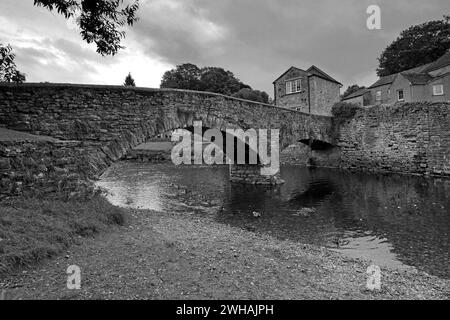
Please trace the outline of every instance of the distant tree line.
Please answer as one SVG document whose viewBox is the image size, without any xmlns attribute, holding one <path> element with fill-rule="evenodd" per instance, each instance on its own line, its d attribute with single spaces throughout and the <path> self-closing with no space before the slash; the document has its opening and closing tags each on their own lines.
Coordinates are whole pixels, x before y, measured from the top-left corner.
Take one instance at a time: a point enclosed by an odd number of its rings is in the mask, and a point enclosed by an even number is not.
<svg viewBox="0 0 450 320">
<path fill-rule="evenodd" d="M 164 73 L 160 87 L 163 88 L 170 88 L 191 90 L 212 92 L 264 103 L 269 103 L 269 96 L 265 91 L 254 90 L 248 85 L 242 82 L 231 72 L 219 67 L 206 67 L 200 68 L 193 64 L 189 63 L 185 63 L 177 66 L 175 68 Z"/>
</svg>

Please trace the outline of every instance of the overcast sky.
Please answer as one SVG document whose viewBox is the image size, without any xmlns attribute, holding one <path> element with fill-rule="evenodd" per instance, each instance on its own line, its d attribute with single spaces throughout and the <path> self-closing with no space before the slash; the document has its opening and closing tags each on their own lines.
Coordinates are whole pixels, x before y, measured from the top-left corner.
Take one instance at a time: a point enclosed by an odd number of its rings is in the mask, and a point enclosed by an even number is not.
<svg viewBox="0 0 450 320">
<path fill-rule="evenodd" d="M 370 85 L 376 78 L 377 58 L 383 49 L 398 36 L 399 32 L 411 25 L 442 18 L 443 14 L 450 13 L 450 1 L 446 0 L 338 0 L 142 0 L 138 14 L 140 19 L 134 27 L 127 29 L 127 36 L 123 43 L 127 47 L 114 57 L 103 57 L 96 53 L 94 45 L 88 45 L 82 41 L 76 26 L 59 15 L 33 5 L 33 0 L 0 0 L 0 43 L 11 43 L 17 56 L 17 65 L 27 76 L 27 81 L 34 82 L 48 81 L 54 82 L 110 84 L 122 84 L 126 75 L 131 72 L 138 86 L 159 87 L 162 74 L 178 64 L 190 62 L 200 66 L 220 66 L 233 72 L 239 79 L 257 89 L 264 90 L 273 95 L 272 81 L 292 65 L 304 69 L 314 64 L 344 84 L 342 91 L 350 84 Z M 366 26 L 366 9 L 372 3 L 381 7 L 382 30 L 368 30 Z"/>
</svg>

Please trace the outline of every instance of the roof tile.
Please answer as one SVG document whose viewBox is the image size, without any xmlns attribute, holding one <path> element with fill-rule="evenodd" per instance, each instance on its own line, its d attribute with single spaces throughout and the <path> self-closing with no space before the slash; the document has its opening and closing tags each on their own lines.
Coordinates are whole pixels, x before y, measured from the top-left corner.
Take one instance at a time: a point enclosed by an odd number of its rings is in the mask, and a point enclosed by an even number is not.
<svg viewBox="0 0 450 320">
<path fill-rule="evenodd" d="M 446 66 L 449 65 L 450 65 L 450 51 L 449 49 L 446 53 L 434 62 L 427 68 L 426 68 L 425 72 L 428 72 L 433 71 Z"/>
<path fill-rule="evenodd" d="M 350 99 L 363 95 L 367 92 L 369 91 L 365 88 L 362 88 L 342 98 L 342 100 L 346 100 Z"/>
</svg>

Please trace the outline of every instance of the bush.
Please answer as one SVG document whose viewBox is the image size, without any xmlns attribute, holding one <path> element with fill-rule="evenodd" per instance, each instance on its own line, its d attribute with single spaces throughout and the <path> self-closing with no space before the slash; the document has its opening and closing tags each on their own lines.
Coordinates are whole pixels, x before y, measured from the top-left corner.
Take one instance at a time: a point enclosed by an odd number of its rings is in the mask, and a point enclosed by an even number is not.
<svg viewBox="0 0 450 320">
<path fill-rule="evenodd" d="M 357 111 L 362 109 L 362 108 L 355 104 L 351 103 L 341 102 L 336 102 L 332 107 L 331 112 L 334 117 L 344 119 L 349 119 L 353 117 L 356 113 Z"/>
<path fill-rule="evenodd" d="M 267 93 L 263 91 L 255 90 L 253 90 L 249 88 L 244 88 L 239 91 L 232 96 L 242 99 L 253 101 L 265 103 L 269 103 L 269 97 Z"/>
</svg>

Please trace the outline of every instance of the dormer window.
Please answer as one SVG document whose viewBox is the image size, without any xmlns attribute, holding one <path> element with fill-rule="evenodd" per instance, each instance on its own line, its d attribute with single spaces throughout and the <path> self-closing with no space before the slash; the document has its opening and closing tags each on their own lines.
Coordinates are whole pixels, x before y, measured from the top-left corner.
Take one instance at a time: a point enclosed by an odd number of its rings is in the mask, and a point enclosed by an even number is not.
<svg viewBox="0 0 450 320">
<path fill-rule="evenodd" d="M 301 80 L 299 79 L 296 80 L 286 81 L 286 94 L 290 94 L 300 92 L 301 90 Z"/>
<path fill-rule="evenodd" d="M 404 101 L 404 91 L 402 90 L 398 90 L 397 93 L 398 101 Z"/>
</svg>

